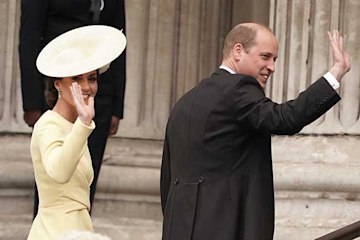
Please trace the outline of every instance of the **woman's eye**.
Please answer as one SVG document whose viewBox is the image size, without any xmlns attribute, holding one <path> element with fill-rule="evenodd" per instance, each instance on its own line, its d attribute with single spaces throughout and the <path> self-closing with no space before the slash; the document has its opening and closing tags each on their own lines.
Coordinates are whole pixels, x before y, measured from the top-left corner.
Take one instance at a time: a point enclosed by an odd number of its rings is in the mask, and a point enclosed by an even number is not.
<svg viewBox="0 0 360 240">
<path fill-rule="evenodd" d="M 95 76 L 93 77 L 91 77 L 87 80 L 92 81 L 97 81 L 99 79 Z"/>
</svg>

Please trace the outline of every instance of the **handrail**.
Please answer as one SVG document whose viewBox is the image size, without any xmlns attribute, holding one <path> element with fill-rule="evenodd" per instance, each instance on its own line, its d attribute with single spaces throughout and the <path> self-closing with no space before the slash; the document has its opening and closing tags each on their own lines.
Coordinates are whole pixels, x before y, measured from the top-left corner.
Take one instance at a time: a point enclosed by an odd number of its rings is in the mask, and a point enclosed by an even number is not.
<svg viewBox="0 0 360 240">
<path fill-rule="evenodd" d="M 320 237 L 315 239 L 316 240 L 350 240 L 360 236 L 360 221 L 358 221 L 356 222 L 339 229 Z"/>
</svg>

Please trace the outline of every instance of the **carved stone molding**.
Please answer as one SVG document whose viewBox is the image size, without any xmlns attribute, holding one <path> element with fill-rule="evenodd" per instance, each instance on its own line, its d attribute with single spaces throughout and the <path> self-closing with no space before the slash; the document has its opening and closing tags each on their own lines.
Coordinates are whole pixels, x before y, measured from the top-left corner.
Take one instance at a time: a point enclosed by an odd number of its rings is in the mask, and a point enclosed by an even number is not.
<svg viewBox="0 0 360 240">
<path fill-rule="evenodd" d="M 0 0 L 0 16 L 2 23 L 0 27 L 0 131 L 5 132 L 25 132 L 29 130 L 22 121 L 22 106 L 19 74 L 18 65 L 18 32 L 19 6 L 20 0 Z"/>
<path fill-rule="evenodd" d="M 127 14 L 127 35 L 128 39 L 127 54 L 128 59 L 127 66 L 127 81 L 125 107 L 125 116 L 120 125 L 119 136 L 152 139 L 163 139 L 167 119 L 171 109 L 176 100 L 188 90 L 197 84 L 199 80 L 208 76 L 220 63 L 223 39 L 231 24 L 231 8 L 231 0 L 214 0 L 210 1 L 176 0 L 171 1 L 165 0 L 134 0 L 127 2 L 126 8 Z"/>
<path fill-rule="evenodd" d="M 357 19 L 357 10 L 360 6 L 360 2 L 355 0 L 348 0 L 344 1 L 338 0 L 272 0 L 271 5 L 270 24 L 279 40 L 279 57 L 276 66 L 276 70 L 271 82 L 267 89 L 267 93 L 273 101 L 283 102 L 294 98 L 309 85 L 327 72 L 332 63 L 332 58 L 327 35 L 327 31 L 334 29 L 338 29 L 344 35 L 346 51 L 350 53 L 353 66 L 357 66 L 359 62 L 359 49 L 357 41 L 360 29 Z M 302 133 L 313 134 L 360 134 L 359 111 L 360 87 L 359 70 L 354 67 L 345 77 L 341 83 L 339 92 L 342 97 L 341 102 L 331 109 L 323 116 L 315 122 L 304 129 Z"/>
</svg>

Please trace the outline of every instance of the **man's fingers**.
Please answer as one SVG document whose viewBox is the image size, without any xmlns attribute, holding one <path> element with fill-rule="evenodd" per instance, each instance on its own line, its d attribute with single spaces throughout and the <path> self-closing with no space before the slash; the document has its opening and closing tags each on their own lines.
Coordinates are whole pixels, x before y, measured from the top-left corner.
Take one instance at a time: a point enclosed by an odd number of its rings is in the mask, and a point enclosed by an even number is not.
<svg viewBox="0 0 360 240">
<path fill-rule="evenodd" d="M 340 49 L 343 53 L 343 46 L 344 40 L 342 36 L 340 38 Z"/>
</svg>

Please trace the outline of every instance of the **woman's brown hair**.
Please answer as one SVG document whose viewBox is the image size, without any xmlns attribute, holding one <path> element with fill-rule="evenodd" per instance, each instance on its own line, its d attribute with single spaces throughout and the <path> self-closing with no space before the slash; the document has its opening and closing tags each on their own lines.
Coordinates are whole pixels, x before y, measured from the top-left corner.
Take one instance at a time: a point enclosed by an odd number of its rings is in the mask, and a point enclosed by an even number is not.
<svg viewBox="0 0 360 240">
<path fill-rule="evenodd" d="M 44 94 L 47 105 L 52 109 L 55 105 L 58 99 L 58 92 L 54 85 L 55 81 L 60 79 L 62 78 L 46 77 L 45 78 L 45 89 Z"/>
</svg>

